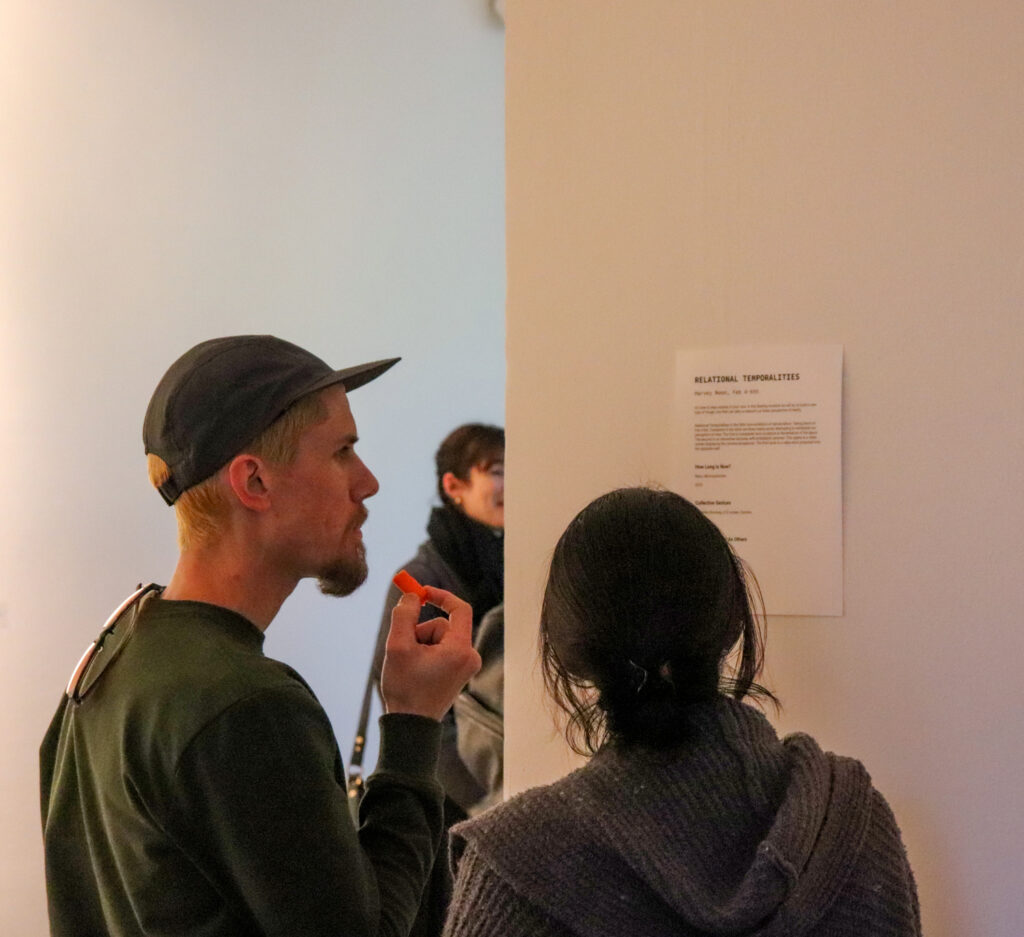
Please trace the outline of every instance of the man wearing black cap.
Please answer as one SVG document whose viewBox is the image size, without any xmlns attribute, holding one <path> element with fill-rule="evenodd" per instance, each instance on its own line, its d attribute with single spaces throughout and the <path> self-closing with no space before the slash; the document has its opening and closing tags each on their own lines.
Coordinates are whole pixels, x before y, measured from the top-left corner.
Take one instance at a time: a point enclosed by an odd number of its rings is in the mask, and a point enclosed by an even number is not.
<svg viewBox="0 0 1024 937">
<path fill-rule="evenodd" d="M 472 610 L 443 590 L 431 590 L 430 600 L 449 616 L 418 625 L 419 601 L 407 595 L 395 610 L 381 685 L 386 704 L 377 772 L 367 782 L 358 833 L 350 821 L 340 754 L 327 716 L 297 673 L 262 654 L 263 633 L 300 578 L 317 577 L 324 592 L 345 596 L 367 576 L 361 529 L 378 482 L 355 453 L 356 429 L 346 394 L 392 367 L 396 358 L 337 371 L 303 349 L 270 336 L 237 336 L 201 343 L 173 364 L 154 392 L 143 426 L 151 479 L 178 516 L 180 559 L 167 587 L 148 586 L 126 600 L 76 667 L 41 750 L 42 808 L 51 934 L 56 935 L 339 935 L 408 933 L 440 837 L 442 792 L 435 776 L 441 717 L 480 662 L 470 640 Z"/>
</svg>

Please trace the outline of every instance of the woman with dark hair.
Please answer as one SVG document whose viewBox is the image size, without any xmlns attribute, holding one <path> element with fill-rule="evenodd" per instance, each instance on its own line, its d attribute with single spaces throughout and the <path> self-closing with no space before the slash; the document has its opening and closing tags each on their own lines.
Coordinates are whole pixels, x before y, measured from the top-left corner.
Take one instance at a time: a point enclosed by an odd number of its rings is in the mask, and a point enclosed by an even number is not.
<svg viewBox="0 0 1024 937">
<path fill-rule="evenodd" d="M 763 714 L 742 700 L 776 702 L 758 682 L 763 648 L 759 590 L 721 533 L 692 503 L 669 491 L 635 488 L 614 491 L 594 501 L 573 519 L 555 547 L 541 613 L 541 659 L 546 689 L 568 716 L 567 737 L 574 750 L 592 756 L 586 765 L 556 783 L 526 792 L 452 830 L 453 859 L 459 870 L 445 934 L 449 937 L 591 937 L 709 935 L 908 937 L 921 934 L 915 885 L 893 814 L 859 762 L 823 752 L 806 734 L 779 739 Z"/>
<path fill-rule="evenodd" d="M 492 425 L 473 423 L 457 427 L 442 441 L 435 455 L 437 490 L 442 505 L 431 510 L 426 529 L 428 536 L 404 567 L 419 583 L 448 590 L 472 605 L 474 638 L 486 613 L 502 603 L 504 579 L 504 429 Z M 445 790 L 445 817 L 446 827 L 469 816 L 477 807 L 493 801 L 493 757 L 488 763 L 488 776 L 474 770 L 481 761 L 473 758 L 470 765 L 460 756 L 458 731 L 453 711 L 444 719 L 438 773 Z M 412 937 L 436 937 L 441 931 L 451 888 L 446 841 L 436 863 Z M 385 601 L 372 670 L 378 686 L 392 610 L 402 595 L 392 584 Z M 488 646 L 499 650 L 483 663 L 493 680 L 501 667 L 502 632 L 500 612 L 495 613 L 488 628 Z M 421 621 L 439 614 L 432 606 L 424 606 Z"/>
</svg>

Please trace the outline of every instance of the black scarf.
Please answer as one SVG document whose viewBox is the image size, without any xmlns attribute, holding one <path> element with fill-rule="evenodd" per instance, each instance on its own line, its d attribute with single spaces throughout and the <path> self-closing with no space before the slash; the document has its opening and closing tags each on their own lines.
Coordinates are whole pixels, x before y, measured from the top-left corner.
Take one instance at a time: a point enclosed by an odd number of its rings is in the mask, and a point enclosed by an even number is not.
<svg viewBox="0 0 1024 937">
<path fill-rule="evenodd" d="M 474 629 L 486 612 L 503 601 L 504 556 L 503 551 L 503 530 L 492 528 L 469 517 L 453 506 L 447 505 L 432 510 L 427 527 L 427 532 L 444 561 L 453 571 L 466 588 L 467 594 L 460 597 L 472 604 Z"/>
</svg>

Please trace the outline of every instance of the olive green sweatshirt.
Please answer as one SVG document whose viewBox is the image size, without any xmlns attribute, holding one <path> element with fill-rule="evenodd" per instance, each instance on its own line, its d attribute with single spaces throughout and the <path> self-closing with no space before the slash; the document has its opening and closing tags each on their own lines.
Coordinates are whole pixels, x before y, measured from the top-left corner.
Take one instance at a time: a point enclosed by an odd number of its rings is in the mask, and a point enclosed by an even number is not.
<svg viewBox="0 0 1024 937">
<path fill-rule="evenodd" d="M 404 715 L 383 715 L 378 769 L 367 783 L 358 832 L 349 814 L 342 761 L 328 717 L 306 684 L 292 669 L 263 655 L 263 633 L 232 611 L 203 603 L 167 601 L 152 597 L 144 601 L 128 641 L 79 703 L 64 697 L 41 747 L 41 800 L 50 924 L 53 937 L 279 935 L 406 935 L 440 838 L 442 793 L 435 774 L 441 726 L 431 719 Z"/>
</svg>

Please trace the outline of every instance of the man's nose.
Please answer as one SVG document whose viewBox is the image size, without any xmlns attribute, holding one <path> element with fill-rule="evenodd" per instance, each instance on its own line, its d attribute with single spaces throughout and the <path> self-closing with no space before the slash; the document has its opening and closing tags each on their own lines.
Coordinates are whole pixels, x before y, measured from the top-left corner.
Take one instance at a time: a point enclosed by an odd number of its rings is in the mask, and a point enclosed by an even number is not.
<svg viewBox="0 0 1024 937">
<path fill-rule="evenodd" d="M 360 462 L 361 471 L 354 487 L 353 494 L 356 500 L 364 500 L 376 494 L 379 489 L 379 483 L 377 479 L 361 459 Z"/>
</svg>

